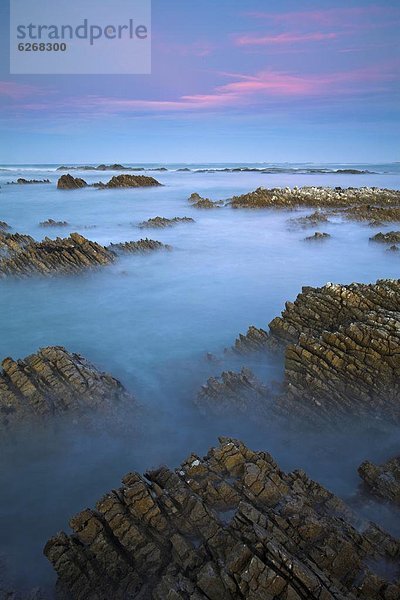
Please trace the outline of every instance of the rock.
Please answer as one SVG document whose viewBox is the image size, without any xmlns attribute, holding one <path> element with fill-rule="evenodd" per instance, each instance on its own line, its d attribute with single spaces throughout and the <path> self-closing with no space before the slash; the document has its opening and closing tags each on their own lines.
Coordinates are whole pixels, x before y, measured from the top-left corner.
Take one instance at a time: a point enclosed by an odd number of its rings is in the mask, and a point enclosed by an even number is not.
<svg viewBox="0 0 400 600">
<path fill-rule="evenodd" d="M 238 353 L 242 354 L 246 354 L 252 352 L 262 351 L 266 349 L 270 349 L 271 337 L 268 332 L 260 328 L 257 328 L 253 326 L 250 326 L 246 335 L 239 334 L 239 338 L 235 342 L 233 350 Z"/>
<path fill-rule="evenodd" d="M 122 171 L 120 170 L 127 171 L 144 171 L 144 168 L 126 167 L 120 164 L 116 163 L 110 165 L 102 164 L 95 166 L 88 165 L 74 166 L 61 166 L 57 168 L 57 171 L 75 170 L 94 171 L 104 171 L 113 170 Z"/>
<path fill-rule="evenodd" d="M 318 210 L 308 215 L 291 219 L 290 218 L 289 223 L 294 225 L 304 227 L 304 228 L 309 227 L 314 227 L 321 223 L 330 223 L 327 214 L 319 210 Z"/>
<path fill-rule="evenodd" d="M 371 226 L 380 226 L 386 223 L 395 222 L 400 222 L 400 206 L 386 206 L 362 205 L 360 206 L 354 206 L 343 211 L 342 210 L 342 215 L 349 220 L 362 221 L 368 221 Z M 392 201 L 388 199 L 388 205 L 392 204 Z"/>
<path fill-rule="evenodd" d="M 397 245 L 391 245 L 388 249 L 387 247 L 387 251 L 391 252 L 395 252 L 395 253 L 399 251 L 400 249 Z"/>
<path fill-rule="evenodd" d="M 142 252 L 160 249 L 169 249 L 171 248 L 157 241 L 148 239 L 115 244 L 104 247 L 97 243 L 89 240 L 77 233 L 71 233 L 69 237 L 52 239 L 46 238 L 40 242 L 35 241 L 32 237 L 24 235 L 0 233 L 0 277 L 12 276 L 25 277 L 39 274 L 49 276 L 60 274 L 72 274 L 77 273 L 85 269 L 108 265 L 114 262 L 119 254 L 131 252 Z"/>
<path fill-rule="evenodd" d="M 9 230 L 12 228 L 4 221 L 0 221 L 0 232 L 4 232 Z"/>
<path fill-rule="evenodd" d="M 166 250 L 170 250 L 173 248 L 170 246 L 160 242 L 146 238 L 138 241 L 125 242 L 125 243 L 110 244 L 107 249 L 116 255 L 127 253 L 142 253 L 150 251 L 163 249 Z"/>
<path fill-rule="evenodd" d="M 354 205 L 361 205 L 361 209 L 365 211 L 365 206 L 374 203 L 384 206 L 400 204 L 400 191 L 365 187 L 361 188 L 327 188 L 321 187 L 267 188 L 261 187 L 252 192 L 231 198 L 228 203 L 233 208 L 293 208 L 302 206 L 319 207 L 340 207 L 344 208 Z"/>
<path fill-rule="evenodd" d="M 195 208 L 207 209 L 216 208 L 220 207 L 223 203 L 222 201 L 216 201 L 214 202 L 207 198 L 205 198 L 201 197 L 198 193 L 192 193 L 188 200 L 190 201 Z"/>
<path fill-rule="evenodd" d="M 164 467 L 148 472 L 145 477 L 133 472 L 124 477 L 122 487 L 111 491 L 98 501 L 95 509 L 87 509 L 71 519 L 72 534 L 59 533 L 47 542 L 44 552 L 58 574 L 58 598 L 71 600 L 145 598 L 156 600 L 177 599 L 208 600 L 256 600 L 278 598 L 285 600 L 347 600 L 359 598 L 374 600 L 400 597 L 399 580 L 386 579 L 378 565 L 387 564 L 399 571 L 400 543 L 372 523 L 360 521 L 342 501 L 301 471 L 283 473 L 268 453 L 252 451 L 239 441 L 222 437 L 219 447 L 210 450 L 204 459 L 192 454 L 175 472 Z"/>
<path fill-rule="evenodd" d="M 391 244 L 395 244 L 393 245 L 400 243 L 400 231 L 390 231 L 392 232 L 382 233 L 380 232 L 369 239 L 372 241 L 382 243 Z"/>
<path fill-rule="evenodd" d="M 49 179 L 37 180 L 36 179 L 28 180 L 24 178 L 19 178 L 15 181 L 9 182 L 7 183 L 11 185 L 16 185 L 16 184 L 20 185 L 31 184 L 47 184 L 51 183 Z"/>
<path fill-rule="evenodd" d="M 328 234 L 326 233 L 316 232 L 311 236 L 309 236 L 304 239 L 304 241 L 321 241 L 329 238 L 332 237 Z"/>
<path fill-rule="evenodd" d="M 366 490 L 374 496 L 400 506 L 400 457 L 395 457 L 380 465 L 376 465 L 369 461 L 363 462 L 359 467 L 358 472 L 363 481 Z"/>
<path fill-rule="evenodd" d="M 79 354 L 72 354 L 62 347 L 46 347 L 22 360 L 15 361 L 11 358 L 4 359 L 1 364 L 0 381 L 0 431 L 20 423 L 25 423 L 35 417 L 48 418 L 68 413 L 82 413 L 88 411 L 109 409 L 122 402 L 133 402 L 133 398 L 124 388 L 120 382 L 109 375 L 99 371 Z"/>
<path fill-rule="evenodd" d="M 69 174 L 61 176 L 58 181 L 57 186 L 58 189 L 67 190 L 78 189 L 83 188 L 89 186 L 83 179 L 79 178 L 75 178 Z"/>
<path fill-rule="evenodd" d="M 166 218 L 157 216 L 158 217 L 148 219 L 148 220 L 141 223 L 139 225 L 140 228 L 164 228 L 173 226 L 179 223 L 191 223 L 195 222 L 194 219 L 186 217 L 175 217 L 171 219 Z"/>
<path fill-rule="evenodd" d="M 39 223 L 40 226 L 45 227 L 55 227 L 68 226 L 68 222 L 64 221 L 56 221 L 52 219 L 48 219 L 48 220 Z"/>
<path fill-rule="evenodd" d="M 101 183 L 95 184 L 93 185 L 102 189 L 125 188 L 150 187 L 151 186 L 162 186 L 157 180 L 152 177 L 145 176 L 141 175 L 134 175 L 122 174 L 124 175 L 113 176 L 109 182 L 105 184 Z"/>
<path fill-rule="evenodd" d="M 195 404 L 203 414 L 228 414 L 233 412 L 238 413 L 252 413 L 253 417 L 259 412 L 266 413 L 266 399 L 271 396 L 270 391 L 258 381 L 252 371 L 244 367 L 239 373 L 230 371 L 222 373 L 220 378 L 211 377 L 202 388 L 195 401 Z"/>
</svg>

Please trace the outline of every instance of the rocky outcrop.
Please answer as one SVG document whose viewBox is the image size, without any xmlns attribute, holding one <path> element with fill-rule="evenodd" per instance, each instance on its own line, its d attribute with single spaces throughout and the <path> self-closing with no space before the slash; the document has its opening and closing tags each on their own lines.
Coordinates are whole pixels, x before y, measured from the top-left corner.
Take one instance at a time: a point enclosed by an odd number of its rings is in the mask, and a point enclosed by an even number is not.
<svg viewBox="0 0 400 600">
<path fill-rule="evenodd" d="M 310 214 L 295 218 L 289 219 L 289 224 L 306 228 L 309 227 L 315 227 L 322 223 L 329 223 L 328 215 L 320 210 L 318 210 Z"/>
<path fill-rule="evenodd" d="M 381 206 L 368 205 L 364 206 L 354 206 L 345 210 L 341 213 L 344 217 L 350 220 L 360 221 L 362 222 L 367 221 L 372 226 L 378 226 L 392 222 L 400 222 L 400 206 Z M 388 200 L 389 205 L 392 203 Z"/>
<path fill-rule="evenodd" d="M 210 199 L 201 197 L 198 193 L 192 193 L 188 200 L 195 208 L 206 209 L 218 208 L 223 205 L 223 201 L 211 201 Z"/>
<path fill-rule="evenodd" d="M 157 241 L 148 239 L 115 244 L 111 244 L 106 248 L 95 242 L 91 241 L 77 233 L 71 233 L 69 237 L 52 239 L 46 238 L 40 242 L 35 241 L 32 237 L 26 235 L 2 233 L 0 237 L 0 277 L 12 276 L 25 277 L 38 274 L 48 276 L 60 274 L 75 274 L 85 269 L 108 265 L 114 262 L 120 253 L 143 252 L 165 248 L 171 248 Z"/>
<path fill-rule="evenodd" d="M 352 205 L 370 205 L 375 204 L 384 206 L 400 204 L 400 191 L 365 187 L 361 188 L 325 188 L 321 187 L 267 188 L 261 187 L 252 192 L 231 198 L 229 202 L 232 208 L 292 208 L 304 206 L 317 207 L 348 207 Z"/>
<path fill-rule="evenodd" d="M 4 221 L 0 221 L 0 232 L 3 232 L 8 231 L 12 228 Z"/>
<path fill-rule="evenodd" d="M 158 217 L 151 218 L 146 221 L 140 223 L 139 226 L 141 228 L 162 228 L 171 227 L 177 224 L 182 223 L 191 223 L 195 222 L 194 219 L 187 217 L 175 217 L 171 219 L 166 218 L 157 216 Z"/>
<path fill-rule="evenodd" d="M 196 406 L 205 414 L 228 414 L 232 412 L 250 414 L 255 417 L 262 412 L 263 416 L 267 412 L 266 399 L 271 396 L 269 389 L 264 386 L 254 375 L 251 370 L 244 368 L 238 373 L 230 371 L 223 372 L 220 378 L 211 377 L 202 388 L 195 401 Z"/>
<path fill-rule="evenodd" d="M 176 599 L 207 600 L 256 600 L 278 598 L 282 600 L 349 600 L 359 598 L 371 600 L 394 600 L 400 596 L 400 586 L 398 578 L 400 543 L 372 523 L 359 520 L 343 502 L 319 484 L 309 479 L 303 471 L 283 472 L 268 453 L 252 451 L 235 439 L 221 438 L 220 446 L 210 450 L 204 459 L 192 454 L 175 472 L 165 466 L 142 475 L 131 473 L 124 478 L 122 487 L 107 494 L 98 502 L 95 509 L 87 509 L 71 519 L 72 536 L 61 532 L 48 542 L 44 551 L 58 574 L 58 597 L 71 600 L 145 598 L 156 600 Z M 394 579 L 387 575 L 386 566 L 396 572 Z"/>
<path fill-rule="evenodd" d="M 400 231 L 390 231 L 392 232 L 382 233 L 380 232 L 370 238 L 371 241 L 388 244 L 396 244 L 400 243 Z"/>
<path fill-rule="evenodd" d="M 56 221 L 52 219 L 48 219 L 48 220 L 41 222 L 38 224 L 42 227 L 59 227 L 68 226 L 68 222 L 64 221 Z"/>
<path fill-rule="evenodd" d="M 121 383 L 110 375 L 99 371 L 79 354 L 72 354 L 62 347 L 46 347 L 22 360 L 15 361 L 11 358 L 4 359 L 1 364 L 0 379 L 0 431 L 20 423 L 26 423 L 35 417 L 44 418 L 58 416 L 69 413 L 82 413 L 88 411 L 109 409 L 122 402 L 133 402 L 133 398 L 123 387 Z"/>
<path fill-rule="evenodd" d="M 311 236 L 309 236 L 304 239 L 304 241 L 310 242 L 311 241 L 320 241 L 325 240 L 331 237 L 330 234 L 323 232 L 316 232 Z"/>
<path fill-rule="evenodd" d="M 233 350 L 238 353 L 242 354 L 246 354 L 250 352 L 259 352 L 270 348 L 272 339 L 268 332 L 260 328 L 250 326 L 246 335 L 240 334 L 238 338 L 235 342 Z"/>
<path fill-rule="evenodd" d="M 111 170 L 122 171 L 141 171 L 145 170 L 144 168 L 126 167 L 120 164 L 117 163 L 108 165 L 104 164 L 101 164 L 97 166 L 86 165 L 78 166 L 61 166 L 57 168 L 57 171 L 75 170 L 94 171 L 106 171 Z"/>
<path fill-rule="evenodd" d="M 80 189 L 88 186 L 87 182 L 80 178 L 75 178 L 69 174 L 61 176 L 58 181 L 57 186 L 58 189 L 65 190 Z"/>
<path fill-rule="evenodd" d="M 16 181 L 8 182 L 8 184 L 12 185 L 16 185 L 37 184 L 47 184 L 51 183 L 49 179 L 45 179 L 39 180 L 34 179 L 28 180 L 24 178 L 18 178 Z"/>
<path fill-rule="evenodd" d="M 368 493 L 378 498 L 400 506 L 400 457 L 397 456 L 380 465 L 377 465 L 369 461 L 362 462 L 358 470 L 359 474 L 363 481 L 365 489 Z"/>
<path fill-rule="evenodd" d="M 154 186 L 162 186 L 155 178 L 147 176 L 139 175 L 134 175 L 122 174 L 124 175 L 113 176 L 109 182 L 105 184 L 101 183 L 95 184 L 95 187 L 101 188 L 101 189 L 126 188 L 149 187 Z"/>
</svg>

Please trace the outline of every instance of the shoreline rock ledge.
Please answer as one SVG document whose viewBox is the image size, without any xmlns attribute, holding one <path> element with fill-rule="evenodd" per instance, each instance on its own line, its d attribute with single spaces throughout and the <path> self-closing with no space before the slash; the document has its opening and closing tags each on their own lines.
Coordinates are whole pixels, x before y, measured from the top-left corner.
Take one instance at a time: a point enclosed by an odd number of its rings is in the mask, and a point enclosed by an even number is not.
<svg viewBox="0 0 400 600">
<path fill-rule="evenodd" d="M 95 410 L 109 410 L 123 402 L 127 402 L 132 406 L 135 402 L 133 396 L 128 393 L 119 381 L 108 374 L 100 371 L 93 365 L 79 354 L 71 353 L 61 346 L 43 348 L 22 360 L 4 359 L 1 364 L 0 379 L 0 432 L 18 424 L 26 423 L 36 417 L 41 419 L 71 413 L 83 413 Z"/>
<path fill-rule="evenodd" d="M 339 499 L 300 470 L 284 473 L 267 452 L 254 452 L 237 440 L 220 437 L 220 446 L 210 450 L 204 459 L 192 454 L 175 472 L 163 466 L 144 475 L 130 473 L 124 477 L 122 487 L 111 491 L 101 498 L 94 509 L 87 509 L 71 519 L 72 534 L 60 533 L 47 542 L 44 552 L 58 574 L 57 598 L 64 600 L 150 599 L 155 600 L 274 600 L 394 600 L 400 597 L 399 567 L 400 543 L 373 523 L 360 519 Z"/>
</svg>

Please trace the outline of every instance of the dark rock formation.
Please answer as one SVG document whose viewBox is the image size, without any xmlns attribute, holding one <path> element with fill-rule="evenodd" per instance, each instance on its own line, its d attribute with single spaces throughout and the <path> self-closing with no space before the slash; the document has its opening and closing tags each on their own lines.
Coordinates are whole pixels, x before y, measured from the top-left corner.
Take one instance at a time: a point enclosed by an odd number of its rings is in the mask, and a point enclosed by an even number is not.
<svg viewBox="0 0 400 600">
<path fill-rule="evenodd" d="M 26 422 L 35 417 L 51 417 L 64 414 L 89 411 L 94 409 L 103 410 L 111 408 L 119 402 L 127 401 L 132 402 L 133 398 L 126 391 L 120 382 L 109 375 L 99 371 L 79 354 L 71 354 L 61 347 L 46 347 L 22 360 L 15 361 L 9 357 L 3 360 L 0 375 L 0 430 L 21 423 Z"/>
<path fill-rule="evenodd" d="M 75 178 L 69 174 L 61 176 L 58 181 L 57 186 L 58 189 L 67 190 L 78 189 L 83 188 L 89 186 L 83 179 L 79 178 Z"/>
<path fill-rule="evenodd" d="M 126 167 L 120 164 L 116 163 L 109 165 L 103 164 L 96 166 L 85 165 L 79 166 L 61 166 L 57 168 L 57 171 L 75 170 L 94 171 L 107 171 L 111 170 L 122 171 L 144 171 L 144 168 Z"/>
<path fill-rule="evenodd" d="M 98 187 L 102 189 L 125 188 L 150 187 L 151 186 L 162 186 L 157 180 L 152 177 L 145 176 L 141 175 L 134 175 L 122 174 L 124 175 L 113 176 L 109 182 L 105 184 L 101 183 L 95 184 L 95 187 Z"/>
<path fill-rule="evenodd" d="M 309 227 L 314 227 L 321 223 L 328 223 L 329 221 L 327 214 L 318 210 L 312 213 L 312 214 L 296 218 L 290 219 L 289 223 L 294 225 L 304 227 L 304 228 Z"/>
<path fill-rule="evenodd" d="M 214 202 L 207 198 L 205 198 L 201 197 L 198 193 L 192 193 L 188 200 L 190 201 L 195 208 L 208 209 L 217 208 L 224 204 L 223 203 L 222 201 L 216 201 Z"/>
<path fill-rule="evenodd" d="M 400 222 L 400 206 L 379 206 L 367 205 L 365 206 L 354 206 L 345 210 L 341 214 L 348 219 L 362 222 L 367 221 L 372 226 L 379 226 L 386 223 L 395 222 Z M 391 201 L 388 200 L 388 204 L 392 204 Z"/>
<path fill-rule="evenodd" d="M 275 188 L 269 189 L 261 187 L 252 192 L 231 198 L 229 204 L 234 208 L 290 208 L 302 206 L 319 207 L 347 207 L 353 205 L 364 205 L 380 204 L 385 206 L 400 204 L 400 191 L 374 188 L 331 188 L 313 187 Z"/>
<path fill-rule="evenodd" d="M 0 232 L 4 232 L 9 230 L 12 228 L 4 221 L 0 221 Z"/>
<path fill-rule="evenodd" d="M 23 277 L 38 274 L 49 276 L 59 274 L 75 274 L 85 269 L 107 265 L 113 263 L 119 254 L 130 252 L 142 252 L 164 248 L 169 249 L 171 248 L 157 241 L 147 239 L 116 244 L 105 247 L 84 237 L 77 233 L 72 233 L 66 238 L 57 238 L 53 240 L 46 237 L 42 242 L 35 241 L 32 237 L 24 235 L 2 233 L 0 237 L 0 277 L 11 276 Z"/>
<path fill-rule="evenodd" d="M 252 352 L 256 352 L 265 350 L 270 348 L 271 338 L 268 332 L 260 328 L 257 328 L 253 326 L 250 326 L 246 335 L 239 334 L 239 338 L 235 342 L 233 350 L 238 353 L 245 354 Z"/>
<path fill-rule="evenodd" d="M 331 237 L 328 233 L 322 232 L 316 232 L 311 236 L 309 236 L 304 239 L 304 241 L 321 241 L 327 239 Z"/>
<path fill-rule="evenodd" d="M 252 451 L 236 439 L 222 438 L 220 446 L 210 450 L 204 459 L 192 454 L 175 472 L 163 467 L 147 473 L 145 477 L 130 472 L 123 480 L 123 487 L 108 493 L 97 504 L 95 510 L 87 509 L 71 519 L 72 536 L 61 532 L 48 542 L 44 551 L 57 572 L 59 598 L 72 600 L 146 598 L 154 600 L 178 599 L 205 600 L 273 599 L 290 600 L 349 600 L 359 598 L 371 600 L 394 600 L 400 596 L 398 574 L 392 581 L 381 567 L 387 565 L 399 573 L 400 543 L 371 522 L 361 522 L 343 502 L 319 484 L 309 479 L 303 471 L 282 472 L 268 453 Z"/>
<path fill-rule="evenodd" d="M 24 178 L 19 178 L 15 181 L 9 182 L 7 183 L 11 185 L 16 185 L 16 184 L 20 185 L 31 184 L 47 184 L 51 183 L 49 179 L 37 180 L 36 179 L 28 180 Z"/>
<path fill-rule="evenodd" d="M 400 457 L 394 457 L 381 465 L 377 465 L 369 461 L 362 462 L 358 470 L 359 474 L 363 481 L 366 489 L 369 493 L 379 498 L 390 502 L 400 506 Z"/>
<path fill-rule="evenodd" d="M 400 231 L 390 231 L 392 232 L 382 233 L 380 232 L 369 239 L 373 241 L 381 243 L 392 244 L 396 244 L 400 243 Z"/>
<path fill-rule="evenodd" d="M 157 216 L 158 217 L 148 219 L 148 220 L 141 223 L 139 225 L 140 228 L 164 228 L 173 226 L 179 223 L 191 223 L 195 222 L 194 219 L 187 217 L 175 217 L 171 219 L 166 218 Z"/>
<path fill-rule="evenodd" d="M 172 250 L 171 246 L 162 243 L 160 242 L 146 238 L 138 241 L 133 241 L 115 244 L 111 244 L 107 247 L 110 251 L 116 255 L 127 253 L 142 253 L 150 251 L 163 249 L 166 250 Z"/>
<path fill-rule="evenodd" d="M 393 252 L 395 253 L 399 251 L 400 250 L 399 246 L 395 245 L 391 245 L 387 250 L 389 252 Z"/>
<path fill-rule="evenodd" d="M 56 221 L 52 219 L 48 219 L 48 220 L 39 223 L 40 226 L 45 227 L 53 227 L 68 226 L 68 222 L 64 221 Z"/>
<path fill-rule="evenodd" d="M 230 371 L 222 373 L 220 378 L 211 377 L 202 388 L 195 401 L 196 406 L 205 414 L 228 414 L 233 411 L 236 413 L 246 413 L 255 416 L 261 412 L 265 415 L 266 409 L 266 399 L 271 396 L 270 392 L 254 375 L 249 369 L 243 368 L 240 373 Z"/>
</svg>

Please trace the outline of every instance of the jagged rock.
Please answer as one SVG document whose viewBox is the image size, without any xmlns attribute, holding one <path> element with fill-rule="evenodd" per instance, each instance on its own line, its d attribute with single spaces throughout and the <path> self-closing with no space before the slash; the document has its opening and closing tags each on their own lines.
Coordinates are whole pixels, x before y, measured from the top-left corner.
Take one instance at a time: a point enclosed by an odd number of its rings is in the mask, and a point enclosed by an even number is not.
<svg viewBox="0 0 400 600">
<path fill-rule="evenodd" d="M 304 241 L 321 241 L 327 239 L 331 237 L 328 233 L 320 232 L 316 232 L 311 236 L 309 236 L 304 239 Z"/>
<path fill-rule="evenodd" d="M 124 175 L 113 176 L 109 182 L 105 184 L 101 183 L 95 184 L 95 187 L 98 187 L 102 189 L 117 188 L 135 188 L 139 187 L 162 186 L 155 178 L 147 176 L 139 175 L 134 175 L 122 174 Z"/>
<path fill-rule="evenodd" d="M 354 206 L 343 211 L 342 210 L 342 215 L 348 219 L 359 221 L 368 221 L 371 226 L 380 226 L 386 223 L 395 222 L 400 222 L 400 206 L 390 206 L 393 203 L 389 198 L 387 202 L 389 206 L 385 206 L 386 202 L 383 202 L 383 206 L 365 205 L 367 206 Z M 400 202 L 396 203 L 400 205 Z"/>
<path fill-rule="evenodd" d="M 222 201 L 216 201 L 214 202 L 207 198 L 205 198 L 201 197 L 198 193 L 192 193 L 188 200 L 190 201 L 195 208 L 202 208 L 207 209 L 216 208 L 220 207 L 223 203 Z"/>
<path fill-rule="evenodd" d="M 252 352 L 262 351 L 270 348 L 271 341 L 271 337 L 268 332 L 260 328 L 257 328 L 253 326 L 250 326 L 246 335 L 240 334 L 238 339 L 235 342 L 233 350 L 238 353 L 243 354 L 247 353 Z"/>
<path fill-rule="evenodd" d="M 56 221 L 52 219 L 48 219 L 48 220 L 39 223 L 40 226 L 45 227 L 51 227 L 68 226 L 68 222 L 64 221 Z"/>
<path fill-rule="evenodd" d="M 145 252 L 162 249 L 166 250 L 170 250 L 173 248 L 171 246 L 162 243 L 158 241 L 146 238 L 138 241 L 132 241 L 123 243 L 109 244 L 108 249 L 116 255 L 127 253 Z"/>
<path fill-rule="evenodd" d="M 47 184 L 51 183 L 49 179 L 37 180 L 36 179 L 28 180 L 24 178 L 19 178 L 15 181 L 9 182 L 7 183 L 11 185 L 15 185 L 36 184 Z"/>
<path fill-rule="evenodd" d="M 252 192 L 231 198 L 229 204 L 234 208 L 266 208 L 270 207 L 279 208 L 289 208 L 302 206 L 319 207 L 345 207 L 351 205 L 369 205 L 373 204 L 392 205 L 400 204 L 400 191 L 394 190 L 363 187 L 364 188 L 325 188 L 321 187 L 267 188 L 261 187 Z"/>
<path fill-rule="evenodd" d="M 127 171 L 144 171 L 144 168 L 126 167 L 120 164 L 117 163 L 109 165 L 102 164 L 95 167 L 90 165 L 74 166 L 61 166 L 57 168 L 57 171 L 74 170 L 97 171 L 118 170 L 118 171 L 122 170 Z"/>
<path fill-rule="evenodd" d="M 392 232 L 382 233 L 380 232 L 369 239 L 373 241 L 381 243 L 394 244 L 394 245 L 400 243 L 400 231 L 390 231 Z"/>
<path fill-rule="evenodd" d="M 328 215 L 318 210 L 311 214 L 297 218 L 289 219 L 289 223 L 298 226 L 305 227 L 303 228 L 310 227 L 314 227 L 321 223 L 329 223 Z"/>
<path fill-rule="evenodd" d="M 158 217 L 148 219 L 148 220 L 141 223 L 139 225 L 140 228 L 164 228 L 173 226 L 179 223 L 191 223 L 195 222 L 194 219 L 187 217 L 175 217 L 171 219 L 166 218 L 157 216 Z"/>
<path fill-rule="evenodd" d="M 68 190 L 77 189 L 83 188 L 89 186 L 83 179 L 79 178 L 75 178 L 69 174 L 61 176 L 58 181 L 57 186 L 58 189 Z"/>
<path fill-rule="evenodd" d="M 261 411 L 265 413 L 266 407 L 265 400 L 271 396 L 270 392 L 255 376 L 250 369 L 244 368 L 238 373 L 230 371 L 223 372 L 220 378 L 211 377 L 202 388 L 195 401 L 196 406 L 205 414 L 226 414 L 232 412 L 247 413 L 251 412 L 254 416 Z"/>
<path fill-rule="evenodd" d="M 11 357 L 2 360 L 0 376 L 0 431 L 22 422 L 26 422 L 35 417 L 43 418 L 57 416 L 66 413 L 77 413 L 95 409 L 100 410 L 110 409 L 119 402 L 128 401 L 132 403 L 133 399 L 118 380 L 105 373 L 99 371 L 79 354 L 72 354 L 62 347 L 46 347 L 22 360 L 14 361 Z"/>
<path fill-rule="evenodd" d="M 377 497 L 400 506 L 400 457 L 396 457 L 389 460 L 385 463 L 381 465 L 377 465 L 369 461 L 362 462 L 358 470 L 359 474 L 363 481 L 365 486 L 369 493 Z"/>
<path fill-rule="evenodd" d="M 39 274 L 49 276 L 59 274 L 70 274 L 77 273 L 85 269 L 107 265 L 113 263 L 119 254 L 124 253 L 142 252 L 164 248 L 169 249 L 171 247 L 150 239 L 114 244 L 104 247 L 97 243 L 89 240 L 77 233 L 71 233 L 69 237 L 52 239 L 46 238 L 40 242 L 35 241 L 31 236 L 16 234 L 0 233 L 0 277 L 13 276 L 24 277 Z"/>
<path fill-rule="evenodd" d="M 0 232 L 3 232 L 8 231 L 12 228 L 4 221 L 0 221 Z"/>
<path fill-rule="evenodd" d="M 257 600 L 278 598 L 282 600 L 309 600 L 394 599 L 400 596 L 399 579 L 390 580 L 380 567 L 386 564 L 399 572 L 400 543 L 374 524 L 360 520 L 341 500 L 299 470 L 287 474 L 282 472 L 268 453 L 252 451 L 236 439 L 221 438 L 219 447 L 210 450 L 204 459 L 192 454 L 175 472 L 163 467 L 147 473 L 145 478 L 134 472 L 124 477 L 122 487 L 107 494 L 98 502 L 95 509 L 87 509 L 71 519 L 72 535 L 60 533 L 47 542 L 44 552 L 58 574 L 58 597 L 71 600 L 145 598 L 156 600 L 176 599 L 207 600 Z"/>
</svg>

